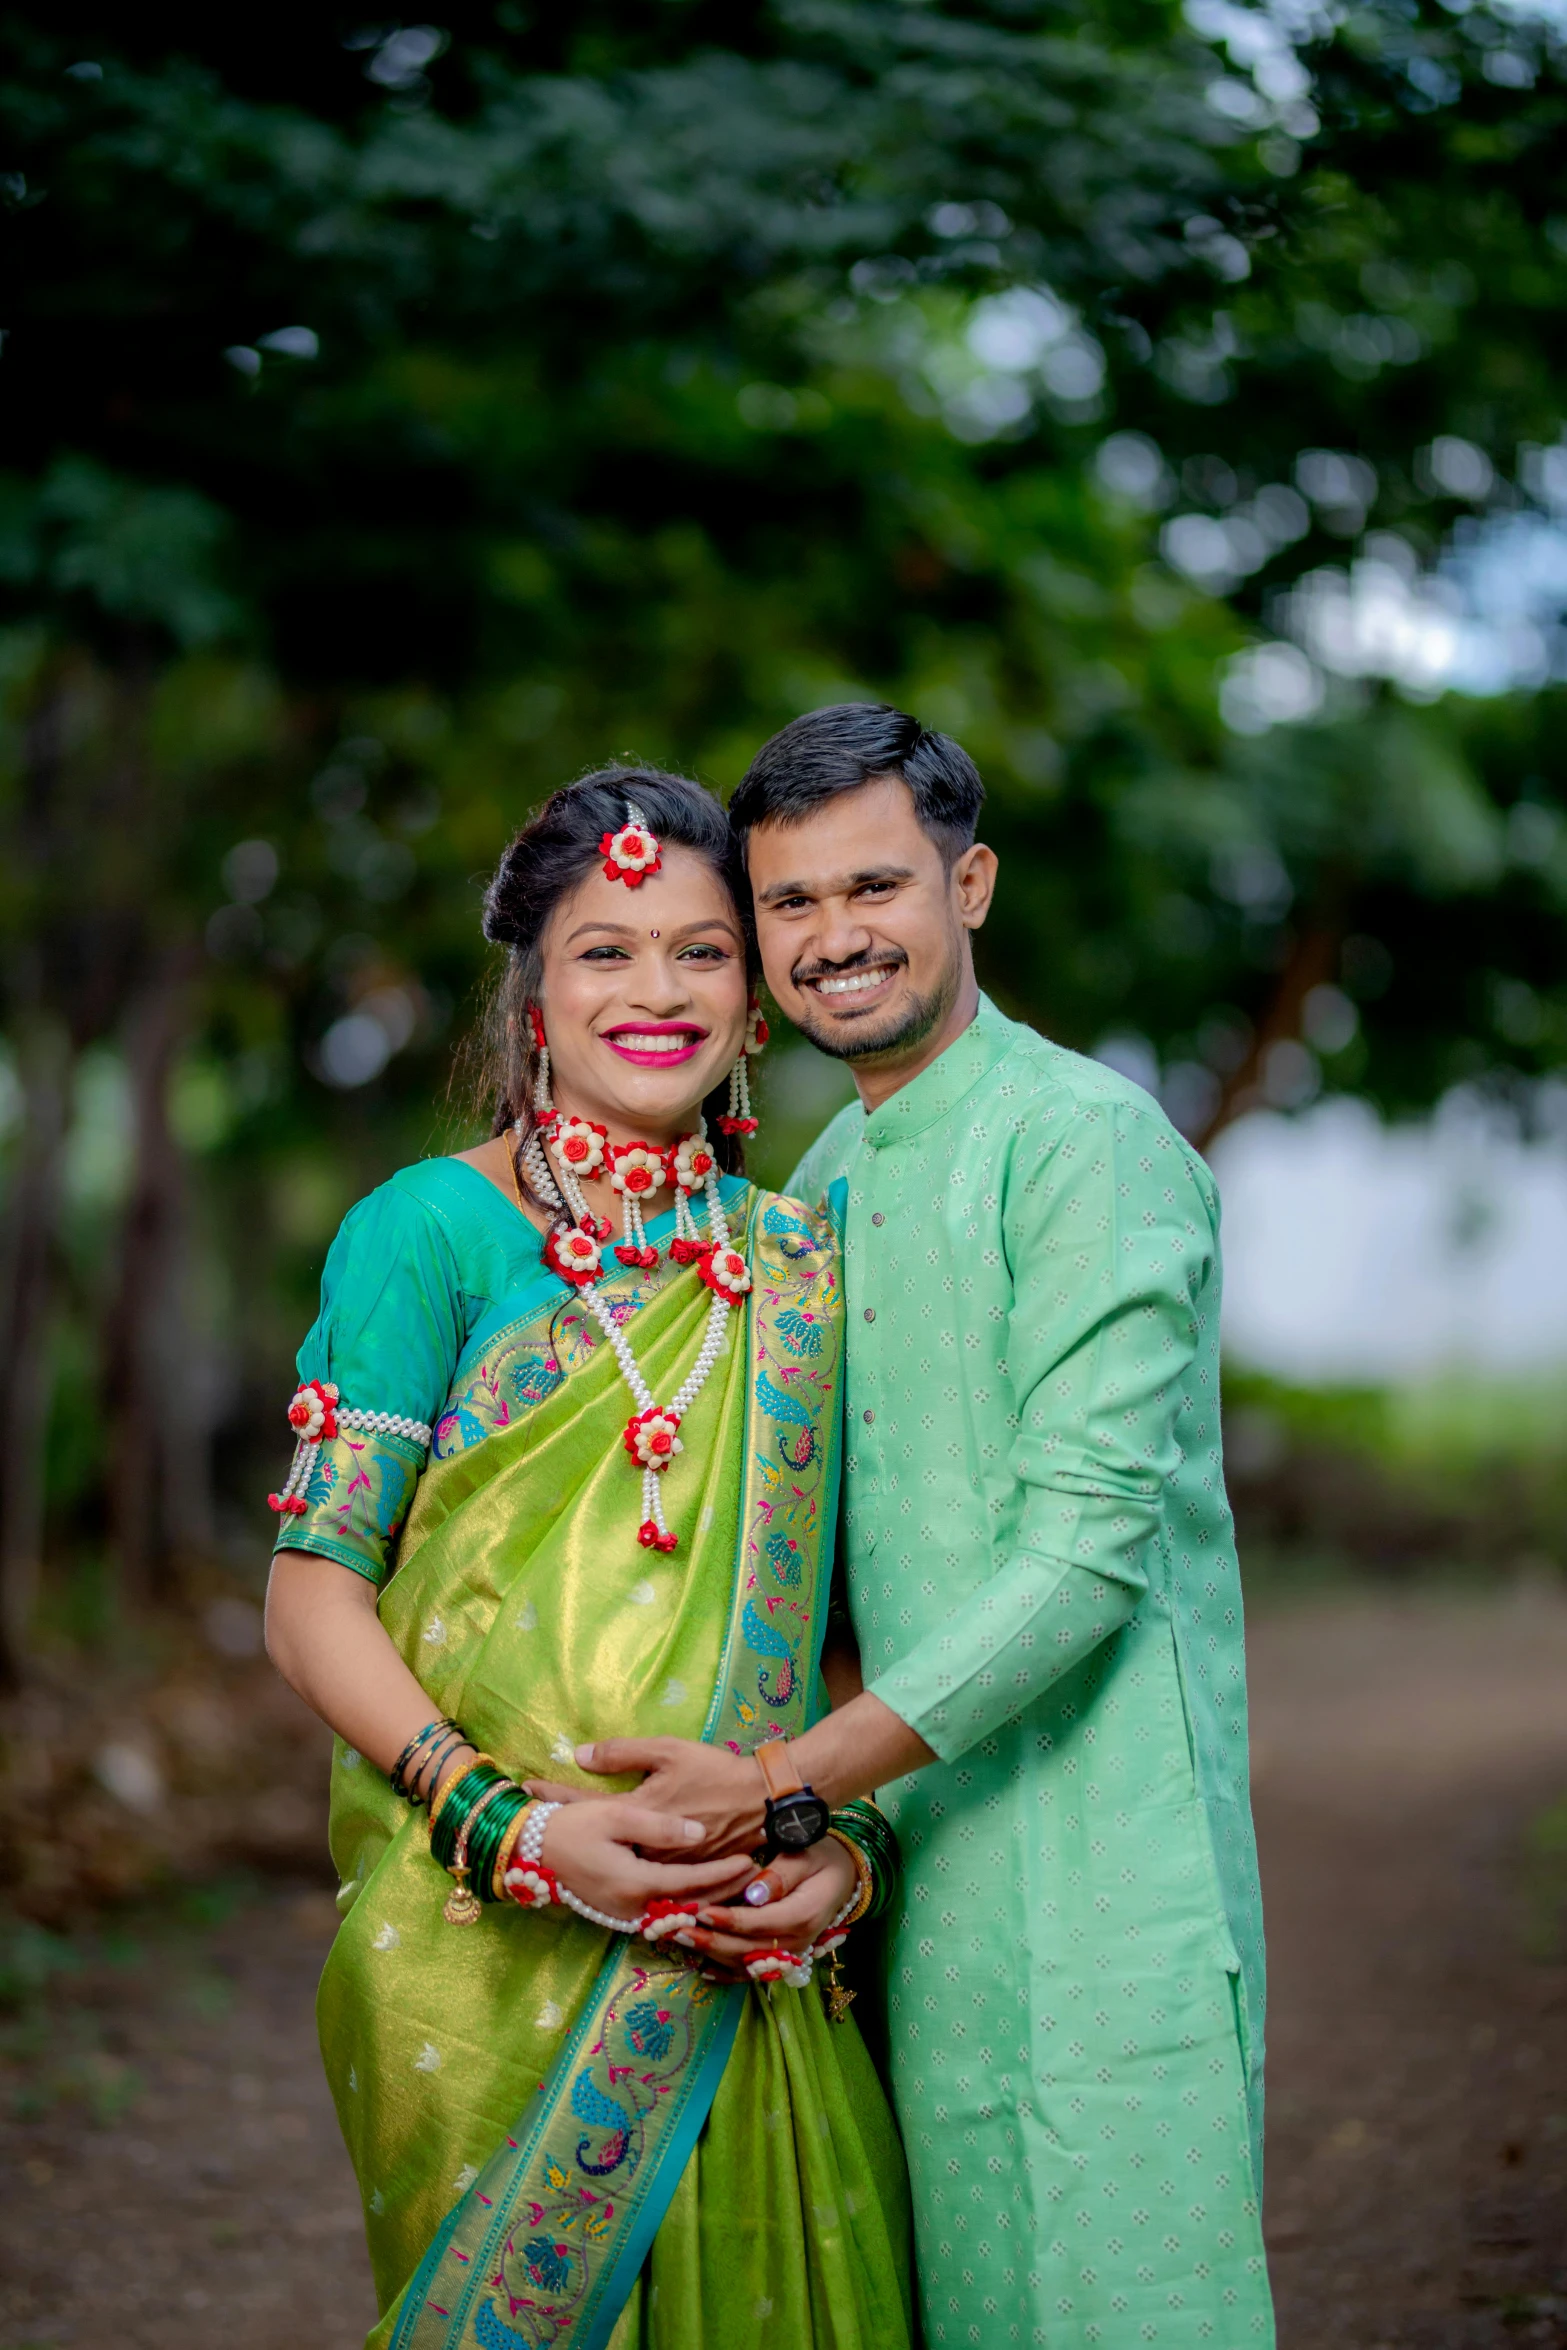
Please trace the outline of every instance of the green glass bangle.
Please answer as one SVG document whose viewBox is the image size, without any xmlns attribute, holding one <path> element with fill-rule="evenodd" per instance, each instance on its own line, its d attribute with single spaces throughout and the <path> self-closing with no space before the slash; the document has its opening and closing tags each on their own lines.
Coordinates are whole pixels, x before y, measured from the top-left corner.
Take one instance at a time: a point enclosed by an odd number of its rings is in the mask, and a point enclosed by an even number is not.
<svg viewBox="0 0 1567 2350">
<path fill-rule="evenodd" d="M 856 1798 L 833 1811 L 832 1826 L 857 1847 L 870 1867 L 874 1891 L 866 1918 L 877 1918 L 886 1912 L 895 1898 L 901 1867 L 901 1856 L 895 1832 L 883 1813 L 867 1799 Z"/>
<path fill-rule="evenodd" d="M 431 1854 L 444 1869 L 450 1867 L 464 1828 L 482 1798 L 491 1788 L 504 1782 L 508 1776 L 493 1763 L 483 1762 L 469 1766 L 444 1796 L 440 1812 L 430 1831 Z"/>
<path fill-rule="evenodd" d="M 468 1841 L 468 1862 L 476 1879 L 482 1869 L 493 1865 L 498 1847 L 498 1833 L 507 1820 L 517 1818 L 517 1797 L 519 1790 L 513 1780 L 508 1782 L 475 1823 Z"/>
<path fill-rule="evenodd" d="M 469 1841 L 468 1856 L 470 1885 L 481 1901 L 494 1902 L 493 1879 L 495 1864 L 507 1831 L 530 1800 L 523 1789 L 512 1783 L 495 1798 L 475 1825 Z"/>
<path fill-rule="evenodd" d="M 444 1797 L 440 1813 L 431 1830 L 431 1850 L 443 1866 L 449 1866 L 467 1823 L 483 1797 L 506 1776 L 494 1763 L 487 1760 L 469 1766 L 459 1774 Z"/>
</svg>

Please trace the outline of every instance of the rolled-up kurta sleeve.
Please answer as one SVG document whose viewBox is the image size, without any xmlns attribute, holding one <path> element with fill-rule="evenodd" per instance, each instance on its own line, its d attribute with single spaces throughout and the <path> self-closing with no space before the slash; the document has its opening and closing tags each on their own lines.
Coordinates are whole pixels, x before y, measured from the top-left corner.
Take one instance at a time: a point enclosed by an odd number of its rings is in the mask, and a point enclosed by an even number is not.
<svg viewBox="0 0 1567 2350">
<path fill-rule="evenodd" d="M 323 1274 L 320 1312 L 297 1357 L 300 1379 L 337 1386 L 341 1411 L 427 1427 L 434 1423 L 449 1391 L 464 1337 L 463 1299 L 451 1245 L 440 1222 L 422 1201 L 393 1182 L 383 1186 L 351 1210 L 330 1250 Z M 401 1430 L 344 1426 L 312 1448 L 303 1495 L 304 1511 L 284 1517 L 275 1547 L 315 1551 L 379 1583 L 424 1464 L 427 1444 Z"/>
<path fill-rule="evenodd" d="M 1012 1158 L 1003 1224 L 1013 1287 L 1006 1358 L 1016 1400 L 1009 1462 L 1018 1503 L 989 1577 L 871 1687 L 943 1760 L 951 1760 L 1022 1711 L 1130 1618 L 1147 1588 L 1149 1550 L 1161 1523 L 1166 1484 L 1181 1459 L 1176 1420 L 1200 1334 L 1195 1301 L 1210 1273 L 1216 1249 L 1214 1209 L 1184 1151 L 1162 1121 L 1121 1102 L 1081 1107 L 1047 1155 L 1030 1160 L 1026 1134 Z"/>
</svg>

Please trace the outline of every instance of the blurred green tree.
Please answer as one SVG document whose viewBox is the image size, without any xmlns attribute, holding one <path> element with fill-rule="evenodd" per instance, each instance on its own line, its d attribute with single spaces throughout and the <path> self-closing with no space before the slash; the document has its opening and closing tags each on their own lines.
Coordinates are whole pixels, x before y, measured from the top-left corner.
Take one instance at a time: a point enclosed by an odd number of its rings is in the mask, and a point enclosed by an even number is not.
<svg viewBox="0 0 1567 2350">
<path fill-rule="evenodd" d="M 982 762 L 1008 873 L 986 975 L 1008 1004 L 1071 1042 L 1120 1054 L 1200 1137 L 1256 1100 L 1301 1101 L 1324 1079 L 1414 1107 L 1461 1077 L 1526 1080 L 1562 1058 L 1558 907 L 1566 880 L 1548 545 L 1566 489 L 1551 390 L 1567 231 L 1558 211 L 1562 58 L 1548 29 L 1495 8 L 1269 13 L 1216 0 L 1047 5 L 588 6 L 544 23 L 502 0 L 411 27 L 294 10 L 216 20 L 154 5 L 127 23 L 20 6 L 0 31 L 0 181 L 11 245 L 0 544 L 2 996 L 19 1104 L 7 1173 L 3 1401 L 14 1451 L 0 1518 L 0 1590 L 13 1670 L 44 1536 L 47 1428 L 61 1539 L 105 1542 L 133 1594 L 212 1549 L 214 1494 L 240 1490 L 329 1226 L 354 1192 L 432 1138 L 428 1100 L 478 975 L 475 883 L 528 803 L 582 763 L 630 750 L 733 782 L 759 737 L 814 701 L 883 693 L 962 735 Z M 71 1106 L 97 1066 L 116 1072 L 129 1146 L 108 1192 L 71 1178 Z M 1484 563 L 1537 582 L 1500 632 L 1457 610 Z M 1488 699 L 1443 694 L 1442 625 L 1492 659 Z"/>
</svg>

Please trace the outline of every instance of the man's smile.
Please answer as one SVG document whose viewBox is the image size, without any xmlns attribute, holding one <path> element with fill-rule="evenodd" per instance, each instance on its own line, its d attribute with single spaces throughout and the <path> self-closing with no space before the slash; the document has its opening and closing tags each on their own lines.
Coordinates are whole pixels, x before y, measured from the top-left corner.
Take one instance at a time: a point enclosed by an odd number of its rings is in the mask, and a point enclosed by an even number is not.
<svg viewBox="0 0 1567 2350">
<path fill-rule="evenodd" d="M 796 983 L 801 989 L 844 1009 L 860 1009 L 885 994 L 904 967 L 900 958 L 890 962 L 835 971 L 829 969 L 798 979 Z"/>
</svg>

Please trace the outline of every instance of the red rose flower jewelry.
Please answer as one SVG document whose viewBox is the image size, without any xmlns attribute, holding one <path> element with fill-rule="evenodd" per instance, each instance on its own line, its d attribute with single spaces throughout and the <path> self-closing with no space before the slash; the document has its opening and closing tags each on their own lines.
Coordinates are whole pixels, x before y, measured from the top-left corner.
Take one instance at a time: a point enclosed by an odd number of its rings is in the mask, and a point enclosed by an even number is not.
<svg viewBox="0 0 1567 2350">
<path fill-rule="evenodd" d="M 602 1252 L 598 1241 L 592 1232 L 579 1226 L 551 1232 L 544 1245 L 545 1258 L 551 1269 L 569 1282 L 579 1287 L 597 1279 L 602 1270 Z"/>
<path fill-rule="evenodd" d="M 372 1434 L 395 1434 L 427 1447 L 432 1439 L 430 1426 L 399 1416 L 340 1407 L 338 1386 L 313 1379 L 300 1386 L 288 1407 L 288 1419 L 296 1434 L 296 1445 L 289 1475 L 280 1491 L 268 1496 L 269 1507 L 277 1514 L 300 1516 L 306 1513 L 305 1491 L 315 1453 L 321 1443 L 336 1436 L 342 1430 Z"/>
<path fill-rule="evenodd" d="M 542 1014 L 535 1005 L 529 1013 L 537 1059 L 533 1098 L 534 1129 L 521 1155 L 533 1191 L 561 1218 L 544 1243 L 544 1256 L 551 1269 L 577 1290 L 611 1346 L 636 1407 L 622 1438 L 629 1458 L 642 1474 L 643 1512 L 637 1538 L 644 1547 L 673 1552 L 677 1540 L 664 1521 L 659 1477 L 682 1449 L 679 1428 L 723 1352 L 731 1313 L 752 1287 L 744 1254 L 733 1244 L 722 1204 L 718 1162 L 703 1125 L 667 1150 L 639 1141 L 612 1145 L 602 1125 L 558 1112 L 551 1095 L 550 1058 Z M 669 1255 L 679 1265 L 694 1265 L 711 1295 L 708 1323 L 693 1369 L 667 1405 L 660 1405 L 648 1387 L 623 1330 L 598 1287 L 610 1225 L 592 1212 L 582 1186 L 606 1173 L 621 1200 L 623 1237 L 612 1253 L 622 1265 L 652 1272 L 660 1257 L 647 1238 L 643 1211 L 667 1185 L 674 1191 L 676 1232 Z M 613 858 L 606 871 L 634 886 L 660 865 L 659 845 L 636 808 L 628 803 L 628 824 L 604 841 Z M 730 1076 L 731 1115 L 719 1121 L 727 1132 L 754 1133 L 745 1068 L 747 1055 L 761 1050 L 768 1031 L 753 1000 L 743 1045 Z M 709 1236 L 704 1242 L 692 1208 L 698 1192 L 705 1198 Z"/>
<path fill-rule="evenodd" d="M 647 1242 L 640 1206 L 668 1181 L 675 1188 L 677 1235 L 670 1252 L 677 1263 L 694 1264 L 713 1301 L 696 1364 L 666 1407 L 659 1404 L 646 1384 L 626 1336 L 597 1285 L 603 1269 L 602 1228 L 587 1205 L 575 1173 L 561 1165 L 552 1141 L 544 1142 L 545 1120 L 553 1121 L 553 1110 L 535 1101 L 541 1120 L 522 1157 L 537 1196 L 557 1209 L 562 1219 L 545 1241 L 545 1261 L 578 1292 L 610 1344 L 637 1408 L 624 1431 L 625 1452 L 641 1471 L 643 1512 L 637 1539 L 645 1547 L 672 1552 L 677 1543 L 664 1518 L 658 1479 L 682 1448 L 678 1429 L 724 1350 L 730 1314 L 752 1286 L 743 1252 L 733 1245 L 722 1205 L 717 1162 L 703 1132 L 683 1138 L 668 1154 L 639 1143 L 610 1148 L 611 1180 L 621 1192 L 627 1240 L 613 1252 L 622 1263 L 651 1271 L 659 1263 L 658 1251 Z M 699 1187 L 704 1192 L 711 1238 L 702 1242 L 692 1213 L 691 1196 Z"/>
<path fill-rule="evenodd" d="M 638 888 L 649 874 L 660 870 L 661 861 L 660 848 L 638 807 L 627 801 L 628 821 L 615 833 L 605 833 L 600 841 L 605 857 L 604 871 L 606 878 L 623 880 L 629 888 Z"/>
<path fill-rule="evenodd" d="M 647 1243 L 642 1211 L 644 1202 L 649 1202 L 663 1186 L 669 1173 L 666 1154 L 644 1143 L 636 1142 L 621 1146 L 609 1146 L 610 1182 L 622 1198 L 625 1239 L 613 1252 L 620 1263 L 651 1270 L 658 1264 L 658 1252 Z"/>
<path fill-rule="evenodd" d="M 671 1178 L 674 1186 L 676 1235 L 670 1245 L 671 1260 L 683 1265 L 697 1262 L 705 1247 L 695 1223 L 691 1202 L 693 1195 L 704 1192 L 709 1176 L 717 1172 L 717 1162 L 704 1128 L 678 1142 L 672 1157 Z"/>
<path fill-rule="evenodd" d="M 744 1042 L 731 1071 L 728 1110 L 718 1120 L 720 1130 L 727 1134 L 749 1137 L 757 1132 L 759 1123 L 752 1111 L 749 1089 L 748 1059 L 760 1054 L 767 1044 L 770 1033 L 757 1000 L 753 997 L 750 1003 Z"/>
</svg>

